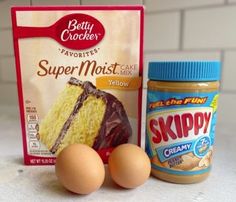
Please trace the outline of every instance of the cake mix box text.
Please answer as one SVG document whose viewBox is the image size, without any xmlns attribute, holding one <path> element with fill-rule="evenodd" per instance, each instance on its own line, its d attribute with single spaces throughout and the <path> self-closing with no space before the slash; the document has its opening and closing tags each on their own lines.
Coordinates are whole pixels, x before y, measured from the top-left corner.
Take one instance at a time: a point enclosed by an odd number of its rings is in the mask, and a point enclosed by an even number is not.
<svg viewBox="0 0 236 202">
<path fill-rule="evenodd" d="M 143 6 L 71 6 L 69 7 L 12 7 L 13 34 L 15 53 L 18 90 L 24 152 L 24 162 L 28 165 L 44 165 L 55 164 L 56 156 L 67 146 L 74 143 L 86 144 L 95 149 L 106 163 L 111 150 L 118 145 L 129 142 L 140 146 L 141 120 L 143 44 Z"/>
</svg>

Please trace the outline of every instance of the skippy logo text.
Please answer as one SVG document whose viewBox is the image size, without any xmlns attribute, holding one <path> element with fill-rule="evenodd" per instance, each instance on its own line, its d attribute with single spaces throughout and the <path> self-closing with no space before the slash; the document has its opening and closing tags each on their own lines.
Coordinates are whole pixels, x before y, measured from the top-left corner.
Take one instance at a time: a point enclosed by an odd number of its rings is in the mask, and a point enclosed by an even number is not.
<svg viewBox="0 0 236 202">
<path fill-rule="evenodd" d="M 147 121 L 147 131 L 150 137 L 151 142 L 155 145 L 156 144 L 160 146 L 167 145 L 171 143 L 176 143 L 185 140 L 190 140 L 198 138 L 201 135 L 209 135 L 211 123 L 212 115 L 212 108 L 208 107 L 203 108 L 195 108 L 183 109 L 174 111 L 156 112 L 149 114 Z"/>
</svg>

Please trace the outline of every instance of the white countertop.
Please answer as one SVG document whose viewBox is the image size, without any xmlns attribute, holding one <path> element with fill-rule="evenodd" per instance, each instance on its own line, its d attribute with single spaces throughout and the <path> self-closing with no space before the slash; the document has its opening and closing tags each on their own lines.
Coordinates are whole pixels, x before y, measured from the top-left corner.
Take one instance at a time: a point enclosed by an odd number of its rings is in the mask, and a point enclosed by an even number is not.
<svg viewBox="0 0 236 202">
<path fill-rule="evenodd" d="M 205 181 L 197 184 L 185 185 L 181 185 L 164 182 L 152 177 L 143 185 L 133 190 L 127 190 L 120 188 L 114 184 L 107 175 L 104 185 L 96 192 L 86 196 L 82 196 L 71 193 L 67 191 L 59 184 L 55 175 L 53 166 L 23 166 L 23 160 L 20 122 L 14 114 L 17 114 L 11 109 L 14 112 L 7 113 L 1 112 L 0 117 L 0 201 L 45 201 L 49 202 L 54 201 L 94 201 L 99 202 L 132 201 L 153 202 L 151 201 L 178 202 L 231 202 L 236 201 L 236 151 L 235 153 L 236 143 L 235 124 L 231 123 L 217 123 L 216 142 L 214 152 L 213 168 L 210 177 Z"/>
</svg>

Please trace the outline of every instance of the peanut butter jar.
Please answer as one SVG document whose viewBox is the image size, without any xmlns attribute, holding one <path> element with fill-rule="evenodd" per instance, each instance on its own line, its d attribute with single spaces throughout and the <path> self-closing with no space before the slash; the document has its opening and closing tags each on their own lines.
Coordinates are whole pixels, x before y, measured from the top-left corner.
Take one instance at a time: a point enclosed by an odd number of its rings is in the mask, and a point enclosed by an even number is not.
<svg viewBox="0 0 236 202">
<path fill-rule="evenodd" d="M 162 180 L 177 183 L 194 183 L 199 182 L 207 178 L 211 169 L 213 149 L 215 133 L 217 105 L 219 94 L 220 62 L 216 61 L 190 61 L 168 62 L 159 61 L 159 62 L 149 62 L 148 79 L 147 103 L 146 134 L 146 142 L 145 149 L 151 161 L 152 167 L 152 175 Z"/>
</svg>

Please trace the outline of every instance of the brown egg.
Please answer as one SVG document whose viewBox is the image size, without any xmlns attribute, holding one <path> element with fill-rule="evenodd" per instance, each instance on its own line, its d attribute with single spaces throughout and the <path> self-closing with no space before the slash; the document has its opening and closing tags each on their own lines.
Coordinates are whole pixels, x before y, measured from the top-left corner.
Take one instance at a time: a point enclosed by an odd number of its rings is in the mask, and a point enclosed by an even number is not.
<svg viewBox="0 0 236 202">
<path fill-rule="evenodd" d="M 122 144 L 114 149 L 109 158 L 108 163 L 109 170 L 112 178 L 117 184 L 125 188 L 134 188 L 141 185 L 148 179 L 150 175 L 151 167 L 150 161 L 147 155 L 143 150 L 143 149 L 135 145 L 131 144 Z"/>
<path fill-rule="evenodd" d="M 58 156 L 56 162 L 55 168 L 56 174 L 59 180 L 64 187 L 69 190 L 76 193 L 81 194 L 88 194 L 100 188 L 104 181 L 105 175 L 105 171 L 103 163 L 100 157 L 95 150 L 90 147 L 86 145 L 80 144 L 72 144 L 62 150 Z"/>
</svg>

